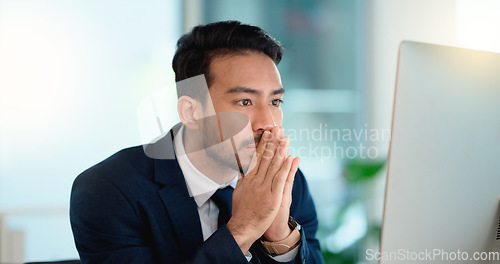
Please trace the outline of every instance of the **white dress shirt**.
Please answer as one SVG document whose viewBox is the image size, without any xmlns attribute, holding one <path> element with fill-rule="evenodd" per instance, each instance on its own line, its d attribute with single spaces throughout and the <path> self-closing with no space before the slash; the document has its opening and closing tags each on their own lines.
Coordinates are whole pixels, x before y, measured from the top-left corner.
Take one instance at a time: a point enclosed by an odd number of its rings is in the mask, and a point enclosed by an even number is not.
<svg viewBox="0 0 500 264">
<path fill-rule="evenodd" d="M 226 184 L 219 184 L 207 177 L 196 168 L 191 162 L 186 154 L 183 142 L 184 132 L 184 126 L 181 127 L 174 138 L 174 144 L 177 160 L 186 182 L 190 197 L 193 197 L 198 207 L 198 211 L 204 240 L 207 240 L 217 229 L 219 210 L 217 206 L 210 198 L 218 189 L 222 189 L 228 186 L 235 188 L 238 179 L 238 175 L 236 172 L 233 180 Z M 277 261 L 284 262 L 292 260 L 298 252 L 299 246 L 286 253 L 272 258 Z M 249 262 L 252 257 L 250 252 L 245 256 Z"/>
</svg>

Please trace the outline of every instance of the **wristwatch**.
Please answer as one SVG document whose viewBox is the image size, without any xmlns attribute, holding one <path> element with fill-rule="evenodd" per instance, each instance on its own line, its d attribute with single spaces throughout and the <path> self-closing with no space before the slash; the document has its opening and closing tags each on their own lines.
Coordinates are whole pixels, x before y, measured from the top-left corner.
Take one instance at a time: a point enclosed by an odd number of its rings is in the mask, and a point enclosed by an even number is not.
<svg viewBox="0 0 500 264">
<path fill-rule="evenodd" d="M 288 222 L 289 227 L 292 231 L 289 236 L 280 241 L 275 241 L 273 242 L 264 240 L 262 237 L 260 241 L 263 247 L 271 256 L 275 256 L 283 254 L 288 252 L 295 248 L 299 244 L 301 240 L 300 229 L 301 231 L 301 227 L 290 215 Z"/>
<path fill-rule="evenodd" d="M 289 226 L 292 230 L 297 229 L 299 232 L 301 229 L 301 227 L 299 223 L 297 223 L 295 219 L 290 216 L 289 217 L 288 224 Z"/>
</svg>

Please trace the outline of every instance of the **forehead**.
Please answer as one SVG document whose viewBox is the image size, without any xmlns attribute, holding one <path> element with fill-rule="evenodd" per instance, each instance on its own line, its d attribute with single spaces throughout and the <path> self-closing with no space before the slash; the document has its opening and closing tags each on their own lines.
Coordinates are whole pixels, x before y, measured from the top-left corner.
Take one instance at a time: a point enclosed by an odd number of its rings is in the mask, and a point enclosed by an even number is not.
<svg viewBox="0 0 500 264">
<path fill-rule="evenodd" d="M 265 55 L 260 53 L 248 52 L 249 53 L 237 54 L 231 54 L 215 57 L 210 64 L 210 73 L 213 79 L 210 88 L 214 92 L 223 92 L 236 87 L 246 87 L 258 90 L 264 93 L 281 88 L 282 86 L 280 75 L 276 66 L 272 59 Z"/>
</svg>

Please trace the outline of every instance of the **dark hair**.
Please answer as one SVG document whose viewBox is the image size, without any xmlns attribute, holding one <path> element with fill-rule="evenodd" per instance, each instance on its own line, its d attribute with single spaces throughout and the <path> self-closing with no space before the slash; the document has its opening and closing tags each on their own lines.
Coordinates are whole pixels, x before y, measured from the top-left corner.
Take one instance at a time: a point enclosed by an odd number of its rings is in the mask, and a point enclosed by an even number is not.
<svg viewBox="0 0 500 264">
<path fill-rule="evenodd" d="M 204 74 L 209 87 L 213 81 L 213 75 L 211 75 L 209 68 L 210 63 L 215 57 L 235 53 L 244 53 L 249 51 L 253 51 L 265 54 L 269 57 L 277 64 L 281 61 L 283 48 L 280 42 L 258 27 L 244 24 L 238 21 L 223 21 L 194 27 L 191 31 L 180 38 L 177 43 L 177 49 L 173 59 L 172 66 L 175 73 L 175 80 L 178 82 L 199 75 Z M 178 86 L 178 95 L 181 96 L 180 90 Z"/>
</svg>

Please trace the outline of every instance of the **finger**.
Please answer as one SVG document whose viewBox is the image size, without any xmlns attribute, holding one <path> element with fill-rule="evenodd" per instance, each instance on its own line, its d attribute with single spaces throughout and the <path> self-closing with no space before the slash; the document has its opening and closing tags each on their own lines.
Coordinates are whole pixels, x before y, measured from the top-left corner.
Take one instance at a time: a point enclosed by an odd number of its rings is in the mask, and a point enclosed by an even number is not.
<svg viewBox="0 0 500 264">
<path fill-rule="evenodd" d="M 298 169 L 298 167 L 300 163 L 300 161 L 301 161 L 299 157 L 295 157 L 293 160 L 293 161 L 289 174 L 293 176 L 294 177 Z"/>
<path fill-rule="evenodd" d="M 257 147 L 255 155 L 255 160 L 256 158 L 255 164 L 252 170 L 252 172 L 256 172 L 254 173 L 247 173 L 247 175 L 256 174 L 258 170 L 263 156 L 266 149 L 266 146 L 268 142 L 272 139 L 271 132 L 266 130 L 263 134 L 259 143 Z"/>
<path fill-rule="evenodd" d="M 300 162 L 300 158 L 299 157 L 295 157 L 297 158 L 294 158 L 289 172 L 286 180 L 284 188 L 283 197 L 289 197 L 291 203 L 291 200 L 292 194 L 294 179 Z"/>
<path fill-rule="evenodd" d="M 282 139 L 284 134 L 284 128 L 280 126 L 277 126 L 277 132 L 276 136 L 278 141 Z"/>
<path fill-rule="evenodd" d="M 273 179 L 272 184 L 272 192 L 274 193 L 278 193 L 282 195 L 285 183 L 292 165 L 293 161 L 293 157 L 291 155 L 287 157 L 283 163 L 282 167 L 280 169 L 276 174 Z"/>
<path fill-rule="evenodd" d="M 280 133 L 281 131 L 280 135 L 282 139 L 284 136 L 284 128 L 282 127 L 280 127 Z"/>
<path fill-rule="evenodd" d="M 270 182 L 272 182 L 272 177 L 275 176 L 282 166 L 284 161 L 288 155 L 289 145 L 289 138 L 287 137 L 283 137 L 279 142 L 279 146 L 278 144 L 277 150 L 269 167 L 267 173 L 267 178 L 268 176 Z"/>
<path fill-rule="evenodd" d="M 274 127 L 271 132 L 271 137 L 267 142 L 261 158 L 257 173 L 260 177 L 265 177 L 270 164 L 275 154 L 277 148 L 278 142 L 278 136 L 277 138 L 279 128 L 278 127 Z"/>
</svg>

